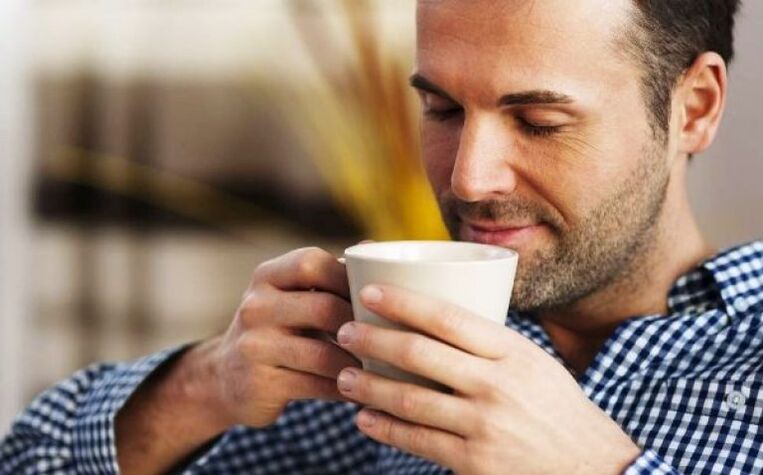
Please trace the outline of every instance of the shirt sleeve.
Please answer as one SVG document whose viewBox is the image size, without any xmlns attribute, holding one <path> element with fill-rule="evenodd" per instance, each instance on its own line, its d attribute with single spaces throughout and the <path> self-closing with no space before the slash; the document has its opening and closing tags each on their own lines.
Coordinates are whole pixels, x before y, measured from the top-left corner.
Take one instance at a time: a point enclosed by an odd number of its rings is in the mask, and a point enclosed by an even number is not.
<svg viewBox="0 0 763 475">
<path fill-rule="evenodd" d="M 354 417 L 359 409 L 356 404 L 313 400 L 293 401 L 273 425 L 261 430 L 244 426 L 235 426 L 223 435 L 212 447 L 190 463 L 181 473 L 185 475 L 247 474 L 254 473 L 258 475 L 309 474 L 336 475 L 364 475 L 380 473 L 376 468 L 379 456 L 380 444 L 368 438 L 358 430 L 354 423 Z"/>
<path fill-rule="evenodd" d="M 94 365 L 82 370 L 38 396 L 16 419 L 9 434 L 0 441 L 0 475 L 36 473 L 118 474 L 115 438 L 115 416 L 139 385 L 159 367 L 181 353 L 187 347 L 180 347 L 161 352 L 130 363 Z M 193 475 L 227 473 L 250 473 L 254 466 L 255 472 L 262 475 L 281 475 L 285 473 L 362 474 L 371 473 L 378 455 L 378 445 L 358 431 L 353 421 L 358 408 L 354 404 L 322 401 L 294 401 L 273 425 L 264 429 L 236 426 L 194 453 L 172 472 Z"/>
<path fill-rule="evenodd" d="M 38 396 L 16 419 L 9 432 L 0 442 L 0 475 L 24 473 L 42 473 L 115 474 L 119 472 L 117 464 L 114 427 L 115 415 L 139 385 L 161 364 L 181 352 L 185 346 L 164 351 L 130 363 L 112 364 L 96 364 L 82 370 Z"/>
<path fill-rule="evenodd" d="M 679 471 L 666 462 L 652 450 L 645 450 L 623 473 L 623 475 L 680 475 Z"/>
</svg>

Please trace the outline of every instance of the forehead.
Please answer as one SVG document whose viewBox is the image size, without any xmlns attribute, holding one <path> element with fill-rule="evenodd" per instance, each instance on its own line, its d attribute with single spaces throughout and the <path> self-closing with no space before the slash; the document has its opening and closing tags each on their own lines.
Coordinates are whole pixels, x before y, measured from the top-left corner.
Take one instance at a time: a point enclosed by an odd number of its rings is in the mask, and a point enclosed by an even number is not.
<svg viewBox="0 0 763 475">
<path fill-rule="evenodd" d="M 453 88 L 479 81 L 481 90 L 500 89 L 503 93 L 507 87 L 551 87 L 555 81 L 563 80 L 569 82 L 575 78 L 598 82 L 604 80 L 617 82 L 617 77 L 610 77 L 626 66 L 625 55 L 619 54 L 617 37 L 622 34 L 629 19 L 631 0 L 419 0 L 417 16 L 417 67 L 420 73 L 439 84 L 445 81 Z"/>
</svg>

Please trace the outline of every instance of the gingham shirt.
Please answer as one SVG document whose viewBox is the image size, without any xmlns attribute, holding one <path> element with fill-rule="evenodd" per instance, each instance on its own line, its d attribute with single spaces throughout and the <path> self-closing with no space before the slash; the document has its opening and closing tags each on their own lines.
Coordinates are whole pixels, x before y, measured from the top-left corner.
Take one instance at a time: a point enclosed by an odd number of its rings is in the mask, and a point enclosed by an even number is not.
<svg viewBox="0 0 763 475">
<path fill-rule="evenodd" d="M 583 391 L 621 426 L 644 451 L 625 474 L 763 474 L 763 242 L 757 242 L 723 252 L 678 280 L 668 295 L 669 314 L 634 318 L 621 323 L 578 382 Z M 115 415 L 142 380 L 180 349 L 172 349 L 131 363 L 93 365 L 38 396 L 18 418 L 0 446 L 0 474 L 41 473 L 117 474 L 114 428 Z M 301 400 L 291 404 L 274 425 L 261 431 L 238 425 L 204 448 L 179 471 L 188 474 L 432 474 L 447 473 L 446 469 L 365 438 L 352 423 L 357 407 L 351 404 Z M 532 320 L 511 313 L 506 324 L 529 338 L 562 362 L 543 329 Z"/>
</svg>

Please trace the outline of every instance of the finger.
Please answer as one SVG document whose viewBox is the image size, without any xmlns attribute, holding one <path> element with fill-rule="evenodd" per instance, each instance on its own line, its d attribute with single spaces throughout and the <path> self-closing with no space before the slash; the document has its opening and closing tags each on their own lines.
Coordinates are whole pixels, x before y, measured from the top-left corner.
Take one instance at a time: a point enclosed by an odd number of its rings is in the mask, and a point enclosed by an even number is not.
<svg viewBox="0 0 763 475">
<path fill-rule="evenodd" d="M 333 401 L 341 401 L 352 402 L 340 393 L 337 388 L 335 379 L 318 376 L 285 368 L 281 368 L 278 373 L 279 387 L 278 391 L 282 394 L 277 395 L 283 400 L 290 400 L 317 399 Z"/>
<path fill-rule="evenodd" d="M 353 319 L 352 306 L 349 302 L 333 294 L 327 292 L 281 291 L 268 286 L 259 286 L 247 293 L 239 310 L 239 317 L 244 325 L 249 328 L 265 325 L 273 325 L 286 328 L 323 331 L 335 334 L 341 325 Z"/>
<path fill-rule="evenodd" d="M 402 288 L 384 285 L 371 285 L 361 290 L 361 298 L 364 306 L 375 313 L 392 321 L 417 329 L 474 355 L 486 358 L 497 359 L 503 357 L 511 346 L 522 345 L 526 342 L 521 335 L 503 326 L 468 311 L 456 305 L 422 295 Z"/>
<path fill-rule="evenodd" d="M 459 436 L 436 429 L 406 422 L 386 414 L 368 409 L 364 409 L 358 413 L 356 421 L 358 427 L 362 432 L 378 442 L 395 447 L 411 454 L 422 457 L 445 467 L 454 468 L 458 465 L 459 461 L 464 460 L 466 453 L 465 440 Z"/>
<path fill-rule="evenodd" d="M 350 302 L 327 292 L 315 292 L 296 291 L 292 292 L 281 292 L 271 310 L 273 320 L 284 327 L 319 330 L 335 334 L 343 324 L 353 320 L 353 311 Z"/>
<path fill-rule="evenodd" d="M 349 286 L 345 266 L 338 262 L 336 257 L 324 250 L 314 247 L 295 250 L 279 258 L 263 263 L 255 272 L 254 281 L 264 281 L 282 290 L 307 290 L 316 289 L 331 292 L 349 300 Z"/>
<path fill-rule="evenodd" d="M 349 353 L 328 342 L 299 336 L 285 335 L 275 339 L 271 339 L 263 344 L 263 357 L 261 361 L 266 364 L 286 368 L 327 378 L 331 378 L 335 382 L 340 371 L 348 366 L 359 367 L 359 362 Z"/>
<path fill-rule="evenodd" d="M 473 434 L 474 420 L 474 408 L 466 401 L 458 397 L 415 385 L 396 381 L 353 368 L 346 368 L 339 375 L 337 383 L 340 393 L 352 400 L 374 408 L 395 416 L 406 421 L 428 426 L 463 436 Z"/>
<path fill-rule="evenodd" d="M 491 361 L 482 359 L 424 335 L 411 332 L 385 328 L 358 322 L 350 322 L 341 327 L 338 333 L 338 343 L 346 350 L 358 357 L 363 357 L 385 362 L 404 370 L 444 384 L 461 392 L 470 394 L 483 389 L 484 374 L 489 374 L 493 370 L 487 366 Z"/>
</svg>

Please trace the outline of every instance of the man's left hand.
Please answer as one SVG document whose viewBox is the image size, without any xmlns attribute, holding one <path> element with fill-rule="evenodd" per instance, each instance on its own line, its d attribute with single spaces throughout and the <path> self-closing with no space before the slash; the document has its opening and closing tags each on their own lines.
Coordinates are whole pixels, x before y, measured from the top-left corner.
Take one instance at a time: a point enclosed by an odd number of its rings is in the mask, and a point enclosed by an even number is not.
<svg viewBox="0 0 763 475">
<path fill-rule="evenodd" d="M 378 315 L 419 332 L 394 330 L 357 322 L 346 323 L 340 330 L 338 338 L 341 345 L 356 356 L 385 362 L 452 388 L 452 394 L 392 380 L 353 368 L 346 368 L 338 377 L 338 386 L 343 395 L 366 406 L 357 416 L 358 428 L 371 438 L 442 465 L 462 474 L 533 473 L 620 473 L 640 455 L 640 450 L 613 420 L 587 398 L 569 372 L 545 351 L 513 330 L 496 324 L 456 306 L 395 287 L 375 285 L 364 288 L 360 295 L 364 305 Z"/>
</svg>

